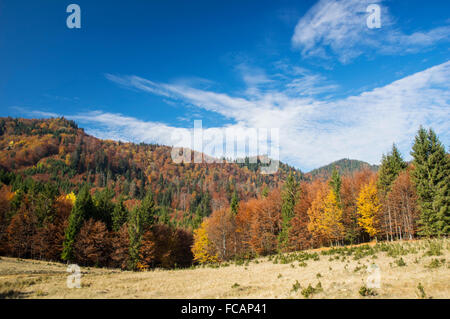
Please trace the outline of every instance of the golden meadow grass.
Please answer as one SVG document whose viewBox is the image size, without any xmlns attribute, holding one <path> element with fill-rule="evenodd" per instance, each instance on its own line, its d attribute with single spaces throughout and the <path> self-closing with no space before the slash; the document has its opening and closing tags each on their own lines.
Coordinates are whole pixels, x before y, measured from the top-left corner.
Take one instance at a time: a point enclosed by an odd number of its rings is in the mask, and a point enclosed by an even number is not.
<svg viewBox="0 0 450 319">
<path fill-rule="evenodd" d="M 65 264 L 42 261 L 0 257 L 0 296 L 4 298 L 307 298 L 450 298 L 450 239 L 437 239 L 365 245 L 351 248 L 324 249 L 288 254 L 268 256 L 249 261 L 224 263 L 220 265 L 203 266 L 186 269 L 167 270 L 159 269 L 142 272 L 135 272 L 89 267 L 82 267 L 81 288 L 68 288 L 66 282 L 68 275 Z M 374 295 L 364 296 L 360 294 L 361 287 L 365 286 L 368 274 L 367 266 L 375 262 L 381 270 L 381 287 L 372 289 Z"/>
</svg>

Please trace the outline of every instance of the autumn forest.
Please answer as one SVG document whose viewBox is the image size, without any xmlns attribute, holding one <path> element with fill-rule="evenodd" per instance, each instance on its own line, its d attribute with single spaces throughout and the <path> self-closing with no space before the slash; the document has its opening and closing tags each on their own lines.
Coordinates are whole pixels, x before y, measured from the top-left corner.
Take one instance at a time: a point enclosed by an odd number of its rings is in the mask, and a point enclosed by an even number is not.
<svg viewBox="0 0 450 319">
<path fill-rule="evenodd" d="M 265 175 L 259 173 L 262 163 L 249 161 L 220 164 L 175 164 L 170 160 L 171 147 L 154 144 L 137 144 L 98 139 L 85 133 L 75 122 L 63 118 L 39 119 L 0 118 L 0 255 L 53 261 L 72 262 L 80 265 L 137 270 L 186 267 L 193 265 L 247 259 L 277 253 L 376 241 L 408 240 L 423 237 L 444 237 L 450 235 L 450 156 L 432 129 L 419 127 L 411 146 L 412 161 L 406 162 L 394 143 L 390 152 L 380 156 L 381 163 L 378 169 L 363 165 L 351 170 L 344 170 L 336 164 L 320 173 L 307 174 L 281 162 L 277 174 Z"/>
</svg>

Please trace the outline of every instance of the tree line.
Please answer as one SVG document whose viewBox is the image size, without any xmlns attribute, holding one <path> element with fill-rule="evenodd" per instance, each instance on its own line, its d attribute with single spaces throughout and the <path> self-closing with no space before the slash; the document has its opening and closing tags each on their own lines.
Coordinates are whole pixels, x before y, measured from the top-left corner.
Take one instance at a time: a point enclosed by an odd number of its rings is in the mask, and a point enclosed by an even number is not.
<svg viewBox="0 0 450 319">
<path fill-rule="evenodd" d="M 450 231 L 450 158 L 434 131 L 421 128 L 415 138 L 411 153 L 413 161 L 406 164 L 395 145 L 388 154 L 383 155 L 379 172 L 365 169 L 343 176 L 334 168 L 330 178 L 304 181 L 293 170 L 280 187 L 264 187 L 256 197 L 244 198 L 235 185 L 228 183 L 227 190 L 228 196 L 222 205 L 214 207 L 209 190 L 195 193 L 182 216 L 170 216 L 162 203 L 170 199 L 155 193 L 149 182 L 141 198 L 132 198 L 109 187 L 97 188 L 86 182 L 82 183 L 76 192 L 65 192 L 58 183 L 43 181 L 12 171 L 0 170 L 0 255 L 75 263 L 88 266 L 111 267 L 134 270 L 142 269 L 184 267 L 197 263 L 217 262 L 237 258 L 247 258 L 279 252 L 301 250 L 324 246 L 359 243 L 374 240 L 411 239 L 420 236 L 447 236 Z M 174 217 L 193 220 L 194 229 L 172 222 Z M 152 183 L 169 186 L 163 177 Z"/>
<path fill-rule="evenodd" d="M 360 243 L 372 240 L 393 240 L 412 239 L 419 236 L 448 236 L 450 232 L 450 157 L 432 129 L 426 130 L 421 127 L 416 135 L 411 154 L 413 158 L 412 163 L 406 163 L 395 145 L 390 152 L 382 157 L 380 168 L 378 174 L 367 168 L 350 175 L 341 176 L 335 167 L 329 180 L 317 179 L 311 182 L 295 180 L 293 174 L 289 175 L 284 185 L 249 201 L 242 201 L 227 209 L 215 210 L 194 233 L 194 262 L 205 263 L 270 254 L 282 251 L 294 251 L 325 246 Z"/>
</svg>

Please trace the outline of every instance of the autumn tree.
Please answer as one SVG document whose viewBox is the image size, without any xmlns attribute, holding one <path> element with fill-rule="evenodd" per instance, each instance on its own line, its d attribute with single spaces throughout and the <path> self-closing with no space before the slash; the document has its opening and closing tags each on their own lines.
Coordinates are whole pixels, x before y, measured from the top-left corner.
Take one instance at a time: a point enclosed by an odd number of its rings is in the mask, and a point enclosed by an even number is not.
<svg viewBox="0 0 450 319">
<path fill-rule="evenodd" d="M 411 180 L 409 171 L 405 171 L 400 174 L 393 183 L 387 199 L 387 202 L 392 212 L 392 223 L 393 225 L 391 229 L 392 233 L 391 236 L 394 236 L 398 239 L 412 239 L 416 232 L 417 228 L 417 220 L 418 216 L 417 203 L 417 194 L 414 185 Z"/>
<path fill-rule="evenodd" d="M 255 214 L 252 219 L 250 229 L 251 238 L 250 243 L 252 249 L 256 254 L 265 255 L 275 252 L 278 248 L 278 236 L 281 229 L 282 222 L 281 213 L 281 198 L 279 190 L 273 190 L 267 197 L 259 201 L 258 202 L 255 208 Z"/>
<path fill-rule="evenodd" d="M 129 250 L 130 246 L 129 239 L 128 226 L 126 223 L 121 226 L 119 230 L 112 233 L 111 238 L 111 247 L 110 262 L 111 266 L 123 269 L 127 268 L 129 264 Z"/>
<path fill-rule="evenodd" d="M 161 267 L 165 268 L 182 267 L 189 266 L 192 262 L 193 256 L 189 249 L 193 243 L 192 235 L 181 229 L 177 229 L 168 225 L 158 224 L 153 226 L 150 230 L 144 233 L 140 250 L 140 263 L 143 268 L 148 268 Z"/>
<path fill-rule="evenodd" d="M 236 230 L 234 217 L 231 211 L 227 209 L 220 209 L 215 211 L 214 211 L 208 219 L 207 229 L 208 237 L 214 246 L 217 253 L 218 258 L 221 260 L 227 260 L 231 258 L 235 251 L 234 246 L 235 242 L 234 237 Z"/>
<path fill-rule="evenodd" d="M 10 253 L 14 256 L 22 258 L 30 258 L 34 257 L 33 250 L 33 243 L 37 228 L 38 219 L 35 215 L 33 210 L 30 210 L 27 206 L 27 200 L 22 205 L 18 212 L 13 216 L 10 224 L 7 229 L 8 239 L 8 245 Z"/>
<path fill-rule="evenodd" d="M 342 210 L 338 202 L 335 192 L 331 189 L 324 185 L 318 192 L 314 201 L 308 211 L 310 222 L 308 225 L 308 230 L 318 237 L 320 241 L 327 242 L 331 244 L 336 241 L 340 240 L 342 238 L 344 229 L 342 223 Z"/>
<path fill-rule="evenodd" d="M 450 232 L 450 159 L 446 154 L 445 149 L 432 129 L 426 130 L 421 127 L 416 135 L 411 154 L 414 158 L 413 162 L 414 168 L 412 175 L 416 187 L 419 200 L 420 209 L 419 228 L 419 234 L 424 236 L 441 235 L 448 235 Z"/>
<path fill-rule="evenodd" d="M 73 248 L 73 253 L 76 261 L 82 265 L 97 266 L 107 265 L 110 251 L 110 243 L 109 234 L 106 226 L 103 222 L 94 220 L 92 218 L 84 222 L 84 223 L 76 237 Z"/>
<path fill-rule="evenodd" d="M 5 255 L 8 251 L 8 238 L 7 229 L 10 223 L 11 218 L 10 213 L 11 215 L 10 208 L 10 203 L 14 195 L 6 185 L 3 185 L 0 189 L 0 255 Z"/>
<path fill-rule="evenodd" d="M 218 261 L 218 257 L 214 247 L 213 243 L 209 240 L 207 231 L 208 225 L 208 221 L 206 220 L 202 222 L 199 228 L 194 231 L 194 242 L 191 250 L 194 256 L 193 260 L 198 263 L 203 264 L 209 263 L 213 263 Z"/>
<path fill-rule="evenodd" d="M 361 190 L 358 197 L 357 204 L 357 211 L 359 216 L 358 221 L 359 225 L 368 233 L 370 237 L 375 237 L 379 232 L 379 213 L 381 206 L 379 202 L 378 194 L 376 185 L 374 181 L 372 181 L 364 186 Z"/>
<path fill-rule="evenodd" d="M 314 198 L 314 187 L 309 183 L 304 182 L 300 184 L 300 191 L 301 195 L 300 199 L 296 203 L 294 210 L 295 215 L 291 221 L 291 227 L 289 231 L 289 250 L 294 251 L 309 249 L 313 246 L 312 234 L 308 229 L 309 220 L 308 211 Z"/>
</svg>

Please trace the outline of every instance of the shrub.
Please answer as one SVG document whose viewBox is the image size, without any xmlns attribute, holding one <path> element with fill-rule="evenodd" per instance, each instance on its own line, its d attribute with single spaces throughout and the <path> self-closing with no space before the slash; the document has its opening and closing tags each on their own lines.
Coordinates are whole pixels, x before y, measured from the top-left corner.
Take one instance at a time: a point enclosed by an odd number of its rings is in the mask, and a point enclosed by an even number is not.
<svg viewBox="0 0 450 319">
<path fill-rule="evenodd" d="M 370 288 L 368 288 L 365 286 L 361 286 L 359 290 L 359 294 L 362 296 L 376 296 L 377 294 L 377 292 Z"/>
<path fill-rule="evenodd" d="M 401 267 L 406 266 L 406 264 L 404 260 L 402 259 L 404 258 L 400 258 L 400 259 L 395 260 L 395 262 L 397 265 L 397 266 Z"/>
</svg>

